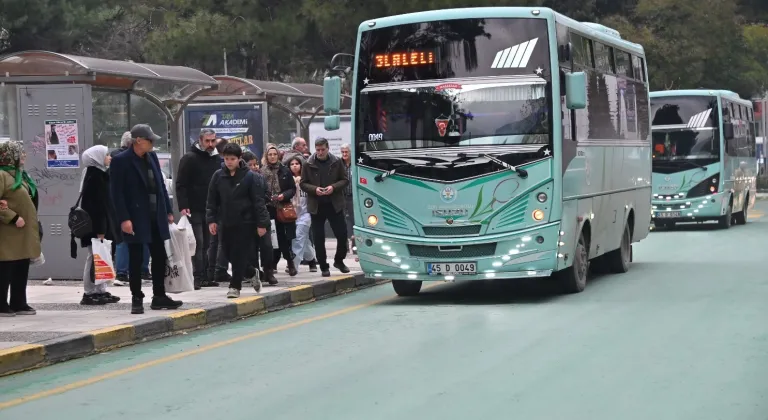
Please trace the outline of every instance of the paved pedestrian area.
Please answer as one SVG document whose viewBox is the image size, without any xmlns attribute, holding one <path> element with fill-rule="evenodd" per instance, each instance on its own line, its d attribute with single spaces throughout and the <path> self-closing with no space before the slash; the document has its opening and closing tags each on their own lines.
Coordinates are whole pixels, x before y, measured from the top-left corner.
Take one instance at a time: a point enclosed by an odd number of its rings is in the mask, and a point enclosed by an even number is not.
<svg viewBox="0 0 768 420">
<path fill-rule="evenodd" d="M 130 315 L 130 291 L 127 285 L 122 287 L 113 286 L 109 288 L 109 292 L 122 298 L 119 303 L 95 306 L 80 305 L 83 289 L 81 281 L 54 281 L 52 285 L 44 285 L 44 281 L 31 281 L 28 290 L 28 302 L 38 313 L 34 316 L 18 316 L 11 318 L 0 318 L 0 349 L 57 338 L 66 335 L 119 325 L 131 321 L 168 314 L 173 311 L 154 311 L 149 308 L 151 297 L 151 283 L 145 281 L 143 287 L 147 296 L 145 300 L 145 315 Z M 181 300 L 185 303 L 179 310 L 199 308 L 215 303 L 227 302 L 228 283 L 220 283 L 220 287 L 210 288 L 170 295 L 172 298 Z M 321 276 L 321 272 L 310 272 L 308 266 L 303 265 L 298 268 L 299 274 L 291 278 L 285 271 L 286 261 L 282 259 L 278 266 L 277 278 L 280 284 L 273 286 L 264 285 L 261 292 L 263 294 L 296 286 L 316 283 L 328 279 Z M 359 263 L 355 261 L 354 256 L 350 254 L 345 262 L 351 271 L 349 275 L 360 273 Z M 249 281 L 242 286 L 241 297 L 257 296 Z M 335 240 L 327 240 L 327 253 L 332 257 L 336 246 Z M 338 276 L 342 274 L 331 266 L 331 276 Z"/>
</svg>

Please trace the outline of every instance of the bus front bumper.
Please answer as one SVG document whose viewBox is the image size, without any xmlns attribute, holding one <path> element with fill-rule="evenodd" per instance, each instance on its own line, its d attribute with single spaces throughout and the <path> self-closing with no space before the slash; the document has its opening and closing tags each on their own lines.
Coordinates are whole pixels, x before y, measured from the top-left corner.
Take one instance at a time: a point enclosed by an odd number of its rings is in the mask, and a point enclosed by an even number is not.
<svg viewBox="0 0 768 420">
<path fill-rule="evenodd" d="M 466 237 L 415 237 L 386 234 L 371 229 L 355 227 L 355 235 L 360 265 L 366 277 L 399 280 L 441 281 L 468 280 L 509 279 L 547 277 L 555 270 L 560 250 L 560 221 L 527 229 L 501 234 Z"/>
<path fill-rule="evenodd" d="M 652 221 L 657 225 L 668 223 L 691 222 L 697 221 L 716 220 L 720 217 L 725 214 L 727 207 L 729 194 L 725 193 L 716 193 L 709 195 L 700 197 L 671 200 L 652 200 Z"/>
</svg>

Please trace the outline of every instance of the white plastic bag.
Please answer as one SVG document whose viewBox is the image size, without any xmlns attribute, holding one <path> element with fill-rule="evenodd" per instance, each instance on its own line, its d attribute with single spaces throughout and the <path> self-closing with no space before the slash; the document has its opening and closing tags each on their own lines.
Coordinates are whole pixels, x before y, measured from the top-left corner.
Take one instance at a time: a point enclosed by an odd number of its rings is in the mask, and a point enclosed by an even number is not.
<svg viewBox="0 0 768 420">
<path fill-rule="evenodd" d="M 41 252 L 40 256 L 30 261 L 30 266 L 32 267 L 41 266 L 45 264 L 45 259 L 43 253 Z"/>
<path fill-rule="evenodd" d="M 277 237 L 275 220 L 271 220 L 271 240 L 273 249 L 279 249 L 279 246 Z"/>
<path fill-rule="evenodd" d="M 91 243 L 93 255 L 93 260 L 95 275 L 95 284 L 110 283 L 114 282 L 116 278 L 115 269 L 111 254 L 111 247 L 112 241 L 108 240 L 101 240 L 96 238 L 92 238 Z"/>
<path fill-rule="evenodd" d="M 177 228 L 182 231 L 184 231 L 187 239 L 190 255 L 190 256 L 194 256 L 196 251 L 196 240 L 194 235 L 194 231 L 192 225 L 189 221 L 187 216 L 182 216 L 177 224 Z"/>
<path fill-rule="evenodd" d="M 166 263 L 166 269 L 164 281 L 165 287 L 167 293 L 179 293 L 194 290 L 194 281 L 193 276 L 192 261 L 189 250 L 187 235 L 185 231 L 178 228 L 174 223 L 169 226 L 170 234 L 169 246 L 171 251 L 170 256 Z"/>
</svg>

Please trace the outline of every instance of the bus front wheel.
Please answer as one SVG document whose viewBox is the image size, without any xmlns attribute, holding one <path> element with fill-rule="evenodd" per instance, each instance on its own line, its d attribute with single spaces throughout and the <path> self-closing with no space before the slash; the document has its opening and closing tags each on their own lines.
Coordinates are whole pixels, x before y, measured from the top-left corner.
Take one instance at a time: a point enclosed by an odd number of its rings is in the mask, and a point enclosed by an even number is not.
<svg viewBox="0 0 768 420">
<path fill-rule="evenodd" d="M 398 280 L 392 280 L 392 284 L 395 291 L 397 295 L 402 296 L 414 296 L 418 294 L 422 286 L 422 281 Z"/>
<path fill-rule="evenodd" d="M 723 229 L 727 229 L 731 227 L 733 220 L 733 201 L 731 200 L 726 211 L 725 215 L 721 216 L 718 221 L 719 227 Z"/>
<path fill-rule="evenodd" d="M 573 254 L 573 262 L 571 266 L 555 273 L 553 277 L 559 284 L 565 293 L 577 293 L 581 292 L 586 288 L 587 278 L 589 270 L 589 245 L 583 231 L 580 234 L 580 235 Z"/>
</svg>

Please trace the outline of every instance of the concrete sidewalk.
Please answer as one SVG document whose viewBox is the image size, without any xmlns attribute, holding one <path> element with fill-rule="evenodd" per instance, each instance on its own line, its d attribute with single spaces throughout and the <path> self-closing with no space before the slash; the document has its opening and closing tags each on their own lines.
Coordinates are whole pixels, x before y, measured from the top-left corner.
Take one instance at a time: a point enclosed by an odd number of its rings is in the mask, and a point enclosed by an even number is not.
<svg viewBox="0 0 768 420">
<path fill-rule="evenodd" d="M 285 273 L 286 263 L 283 259 L 278 266 L 277 278 L 280 284 L 273 286 L 263 285 L 260 295 L 256 293 L 250 283 L 243 284 L 240 299 L 227 299 L 228 282 L 217 287 L 171 295 L 172 299 L 181 299 L 185 304 L 177 311 L 154 311 L 149 308 L 151 297 L 151 284 L 145 282 L 143 286 L 145 293 L 145 315 L 130 315 L 130 289 L 126 286 L 108 288 L 111 294 L 121 297 L 120 303 L 95 306 L 80 305 L 83 289 L 81 281 L 54 281 L 52 285 L 44 285 L 42 281 L 31 281 L 28 290 L 28 303 L 37 310 L 37 315 L 0 318 L 0 375 L 10 371 L 28 368 L 31 362 L 27 360 L 19 365 L 19 351 L 28 348 L 38 349 L 53 346 L 64 352 L 59 359 L 81 356 L 107 347 L 122 346 L 147 338 L 275 310 L 375 284 L 374 280 L 364 279 L 354 256 L 350 253 L 345 261 L 351 272 L 344 275 L 331 266 L 331 277 L 322 277 L 320 272 L 310 272 L 308 266 L 299 266 L 299 275 L 292 277 Z M 328 255 L 332 256 L 335 251 L 335 239 L 326 242 Z M 103 333 L 109 337 L 99 338 Z M 124 330 L 130 326 L 130 333 Z"/>
</svg>

